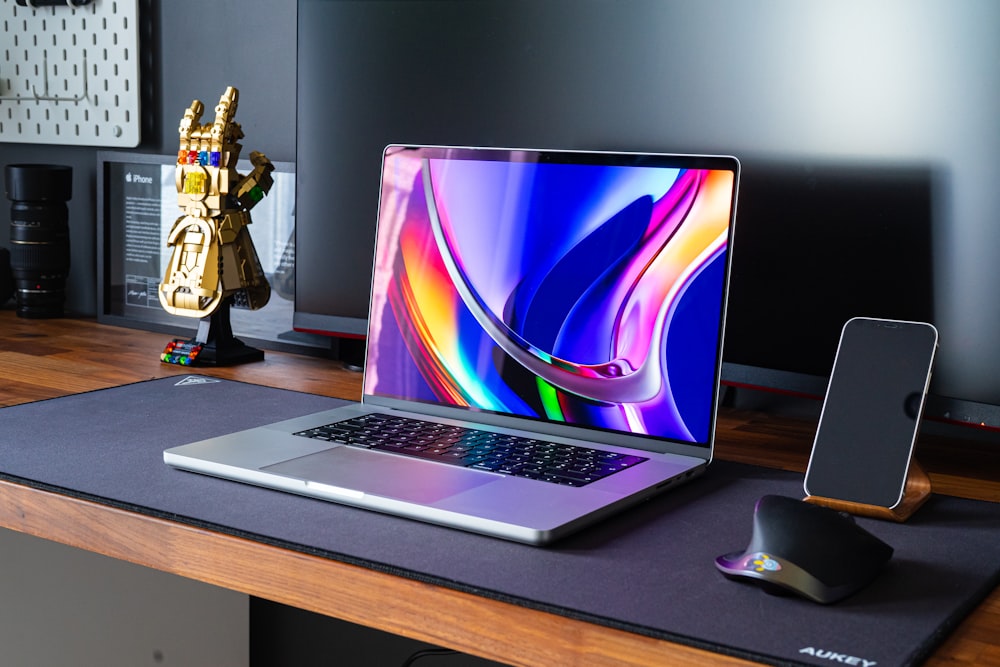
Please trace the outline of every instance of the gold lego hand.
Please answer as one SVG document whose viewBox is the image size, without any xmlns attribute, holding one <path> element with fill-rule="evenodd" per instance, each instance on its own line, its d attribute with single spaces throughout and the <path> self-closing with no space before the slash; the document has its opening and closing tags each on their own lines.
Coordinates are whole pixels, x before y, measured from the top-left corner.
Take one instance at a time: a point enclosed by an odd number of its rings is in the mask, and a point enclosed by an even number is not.
<svg viewBox="0 0 1000 667">
<path fill-rule="evenodd" d="M 246 176 L 238 175 L 236 166 L 242 147 L 238 141 L 244 136 L 239 124 L 234 120 L 238 102 L 238 90 L 229 86 L 216 104 L 213 123 L 200 124 L 204 105 L 196 99 L 185 112 L 179 127 L 180 142 L 176 170 L 178 205 L 185 214 L 175 223 L 167 244 L 174 249 L 159 291 L 160 303 L 172 314 L 203 318 L 212 314 L 224 299 L 231 297 L 237 306 L 252 309 L 262 308 L 268 301 L 270 290 L 247 227 L 251 222 L 249 210 L 264 197 L 273 185 L 273 165 L 262 153 L 252 152 L 249 159 L 255 168 Z"/>
<path fill-rule="evenodd" d="M 180 124 L 179 130 L 181 149 L 186 151 L 192 135 L 195 131 L 200 129 L 199 121 L 204 109 L 202 102 L 198 100 L 194 100 L 185 112 Z"/>
<path fill-rule="evenodd" d="M 239 125 L 234 122 L 238 101 L 238 90 L 230 86 L 224 92 L 215 108 L 215 119 L 208 132 L 213 146 L 221 146 L 226 143 L 233 143 L 244 136 Z"/>
<path fill-rule="evenodd" d="M 275 167 L 264 154 L 253 150 L 250 154 L 250 160 L 255 168 L 240 181 L 236 191 L 237 197 L 244 208 L 248 210 L 264 198 L 273 185 L 273 178 L 271 174 Z"/>
<path fill-rule="evenodd" d="M 220 288 L 218 244 L 215 237 L 214 221 L 183 215 L 175 223 L 168 237 L 168 245 L 174 248 L 164 281 L 159 285 L 158 296 L 162 307 L 171 314 L 192 317 L 205 317 L 211 315 L 221 303 L 224 294 Z"/>
</svg>

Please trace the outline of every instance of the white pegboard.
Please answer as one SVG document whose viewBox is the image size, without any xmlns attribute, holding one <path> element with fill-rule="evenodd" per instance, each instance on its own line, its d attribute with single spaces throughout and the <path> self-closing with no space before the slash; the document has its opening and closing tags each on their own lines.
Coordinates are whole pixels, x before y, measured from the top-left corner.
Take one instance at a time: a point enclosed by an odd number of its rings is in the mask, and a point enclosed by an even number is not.
<svg viewBox="0 0 1000 667">
<path fill-rule="evenodd" d="M 83 6 L 22 7 L 13 0 L 0 0 L 0 142 L 35 143 L 116 147 L 134 147 L 140 143 L 140 107 L 138 21 L 138 0 L 95 0 Z"/>
</svg>

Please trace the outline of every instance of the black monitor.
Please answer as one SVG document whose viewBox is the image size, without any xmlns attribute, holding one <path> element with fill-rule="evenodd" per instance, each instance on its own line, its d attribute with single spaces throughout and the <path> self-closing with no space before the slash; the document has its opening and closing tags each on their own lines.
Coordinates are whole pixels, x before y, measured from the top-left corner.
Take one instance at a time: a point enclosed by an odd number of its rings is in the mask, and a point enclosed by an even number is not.
<svg viewBox="0 0 1000 667">
<path fill-rule="evenodd" d="M 773 389 L 813 399 L 822 399 L 834 360 L 841 327 L 851 317 L 864 316 L 923 322 L 934 322 L 933 225 L 934 173 L 926 167 L 810 160 L 771 162 L 757 160 L 743 173 L 727 320 L 724 377 L 729 385 Z"/>
<path fill-rule="evenodd" d="M 695 2 L 648 0 L 298 0 L 297 194 L 295 327 L 355 339 L 365 332 L 382 147 L 396 143 L 735 154 L 743 163 L 724 374 L 726 383 L 822 397 L 842 322 L 856 315 L 932 321 L 939 329 L 941 346 L 927 414 L 930 418 L 1000 429 L 1000 307 L 994 289 L 1000 282 L 1000 160 L 1000 61 L 994 27 L 1000 24 L 998 3 L 870 3 L 710 0 Z"/>
</svg>

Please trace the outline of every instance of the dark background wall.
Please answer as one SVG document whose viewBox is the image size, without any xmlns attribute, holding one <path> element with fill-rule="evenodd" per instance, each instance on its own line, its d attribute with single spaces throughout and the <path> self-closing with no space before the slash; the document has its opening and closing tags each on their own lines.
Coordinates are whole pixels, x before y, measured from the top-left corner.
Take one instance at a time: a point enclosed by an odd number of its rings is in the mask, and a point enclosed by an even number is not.
<svg viewBox="0 0 1000 667">
<path fill-rule="evenodd" d="M 296 0 L 140 0 L 140 21 L 142 141 L 134 152 L 172 155 L 178 150 L 178 123 L 193 99 L 201 99 L 210 113 L 227 85 L 240 90 L 240 103 L 236 119 L 244 129 L 244 154 L 256 149 L 275 161 L 295 162 L 295 68 Z M 96 315 L 96 158 L 101 148 L 0 142 L 0 165 L 16 163 L 49 163 L 70 165 L 73 169 L 73 196 L 69 206 L 71 265 L 67 286 L 67 310 L 72 314 Z M 10 205 L 5 198 L 0 204 L 0 246 L 9 247 Z"/>
<path fill-rule="evenodd" d="M 1000 278 L 997 171 L 1000 136 L 995 124 L 1000 103 L 1000 4 L 993 0 L 850 0 L 804 3 L 791 0 L 688 2 L 606 0 L 603 6 L 621 7 L 621 18 L 603 34 L 650 45 L 652 57 L 624 64 L 622 81 L 646 81 L 634 100 L 619 93 L 587 97 L 588 75 L 607 74 L 615 62 L 590 60 L 586 42 L 556 53 L 568 74 L 552 82 L 558 95 L 567 95 L 567 115 L 558 124 L 564 138 L 516 143 L 582 148 L 720 151 L 740 155 L 750 179 L 754 154 L 788 160 L 832 159 L 856 164 L 915 165 L 934 172 L 934 315 L 943 340 L 935 374 L 939 394 L 999 404 L 1000 355 L 991 353 L 1000 322 L 993 291 Z M 246 133 L 245 148 L 264 152 L 274 161 L 294 162 L 296 0 L 140 0 L 144 138 L 137 152 L 173 154 L 177 146 L 177 124 L 195 96 L 211 107 L 227 84 L 242 91 L 238 118 Z M 74 167 L 74 195 L 70 205 L 72 265 L 67 288 L 70 313 L 96 314 L 95 148 L 0 143 L 0 165 L 15 162 L 61 162 Z M 644 111 L 635 118 L 635 128 L 656 137 L 666 124 L 677 134 L 642 146 L 603 135 L 601 111 L 625 104 Z M 559 12 L 560 2 L 522 4 L 539 7 L 536 22 L 512 23 L 531 45 L 542 27 L 580 20 L 585 13 Z M 510 70 L 511 60 L 499 58 L 501 74 L 532 82 L 533 69 Z M 0 245 L 6 245 L 9 205 L 0 200 Z M 392 141 L 421 141 L 432 137 L 424 131 L 393 135 Z M 597 110 L 598 127 L 580 122 L 580 109 Z M 545 91 L 548 78 L 531 84 Z M 375 41 L 356 38 L 362 47 Z"/>
</svg>

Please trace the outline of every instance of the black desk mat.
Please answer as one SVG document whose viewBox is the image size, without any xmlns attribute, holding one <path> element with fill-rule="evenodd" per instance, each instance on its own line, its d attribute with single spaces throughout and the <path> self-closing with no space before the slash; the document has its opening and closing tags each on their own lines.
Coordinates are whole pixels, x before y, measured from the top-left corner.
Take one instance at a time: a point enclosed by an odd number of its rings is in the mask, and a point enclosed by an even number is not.
<svg viewBox="0 0 1000 667">
<path fill-rule="evenodd" d="M 770 596 L 751 586 L 728 581 L 713 568 L 714 556 L 744 547 L 749 539 L 753 503 L 763 494 L 801 495 L 801 475 L 718 461 L 701 478 L 547 548 L 536 548 L 171 469 L 162 463 L 163 448 L 332 407 L 334 399 L 234 382 L 180 376 L 0 409 L 0 477 L 154 515 L 205 526 L 326 557 L 622 629 L 773 664 L 890 666 L 919 663 L 1000 580 L 1000 505 L 935 495 L 906 525 L 859 519 L 862 524 L 897 549 L 884 574 L 873 585 L 837 605 L 825 607 L 794 598 Z"/>
</svg>

